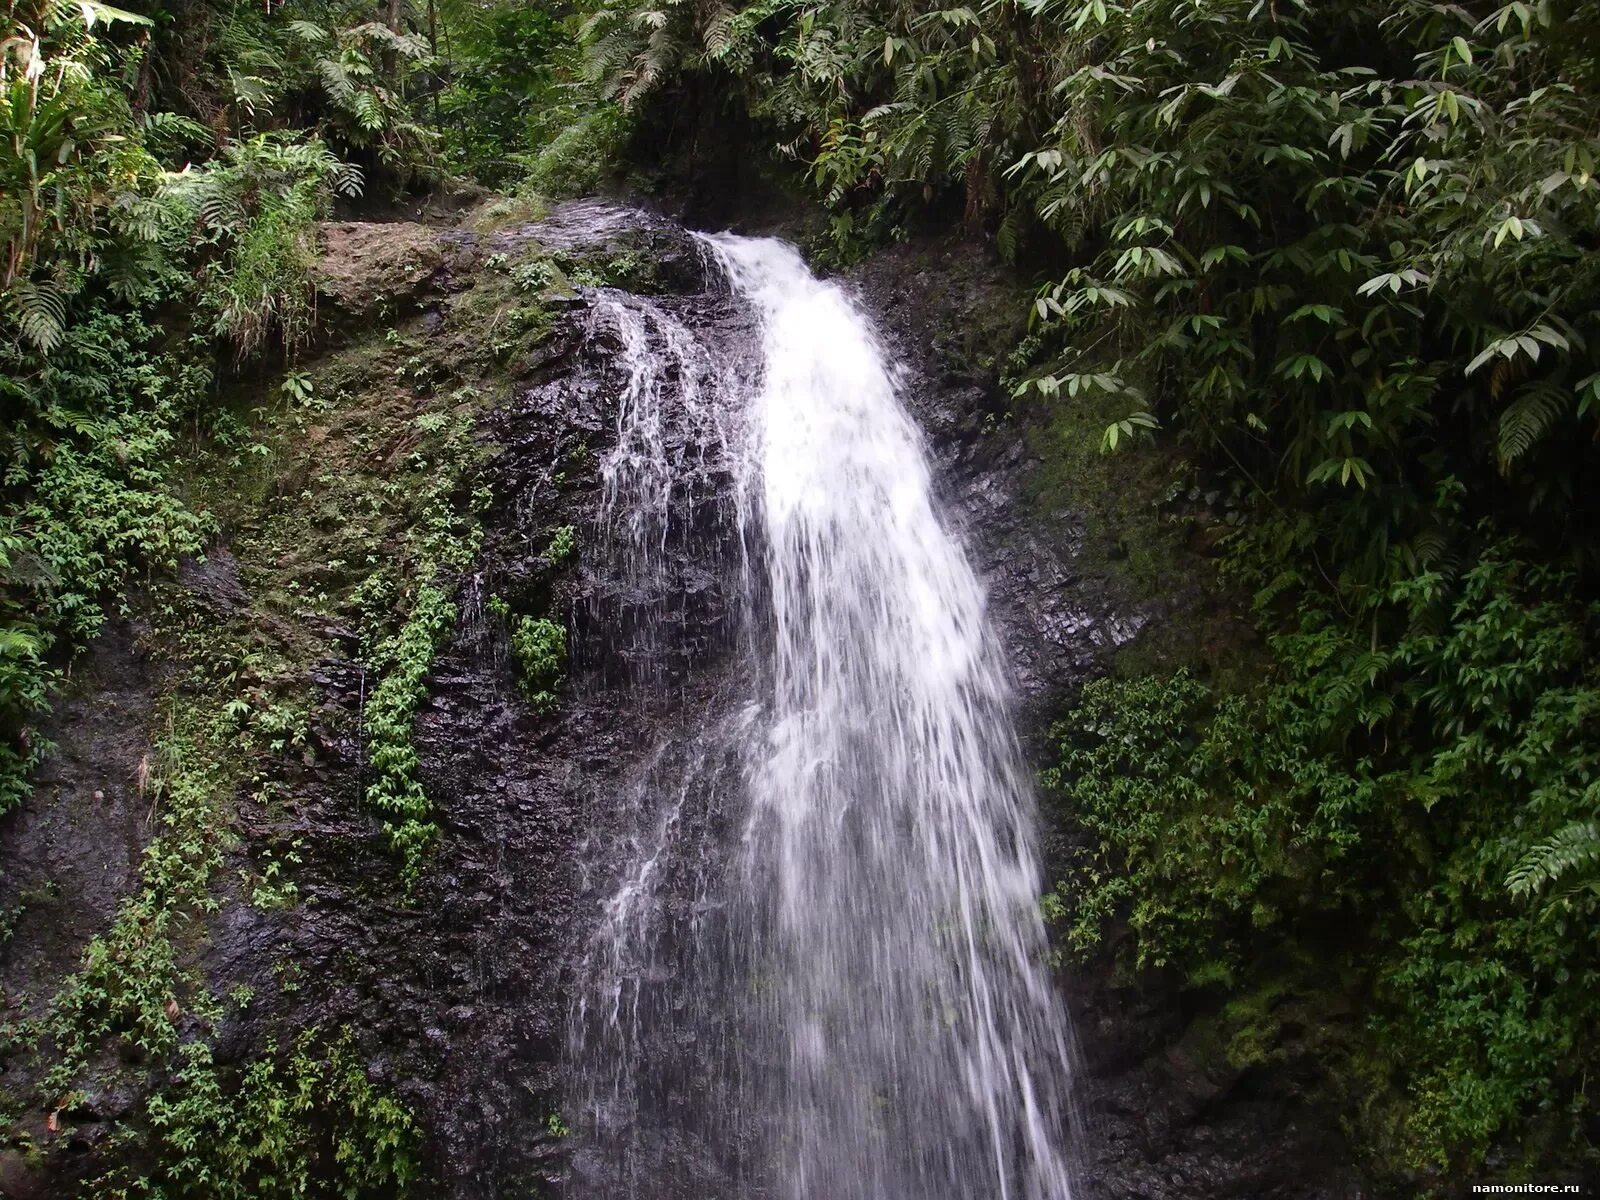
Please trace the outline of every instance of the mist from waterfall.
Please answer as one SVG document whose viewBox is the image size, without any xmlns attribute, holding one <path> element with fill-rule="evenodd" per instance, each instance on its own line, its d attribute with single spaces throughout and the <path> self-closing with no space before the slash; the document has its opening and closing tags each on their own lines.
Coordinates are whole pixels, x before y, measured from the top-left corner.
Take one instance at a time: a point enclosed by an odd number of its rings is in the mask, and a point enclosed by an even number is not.
<svg viewBox="0 0 1600 1200">
<path fill-rule="evenodd" d="M 867 319 L 838 286 L 816 279 L 788 244 L 721 234 L 702 243 L 755 321 L 756 342 L 721 362 L 680 323 L 641 300 L 600 306 L 625 349 L 617 444 L 604 465 L 617 569 L 667 591 L 672 487 L 685 444 L 723 480 L 740 613 L 733 664 L 713 706 L 641 767 L 610 857 L 617 867 L 583 969 L 570 1037 L 580 1150 L 572 1194 L 583 1198 L 754 1195 L 800 1200 L 1067 1200 L 1071 1040 L 1048 974 L 1030 788 L 1010 719 L 1008 682 L 973 569 L 936 509 L 926 450 L 897 393 L 897 373 Z"/>
</svg>

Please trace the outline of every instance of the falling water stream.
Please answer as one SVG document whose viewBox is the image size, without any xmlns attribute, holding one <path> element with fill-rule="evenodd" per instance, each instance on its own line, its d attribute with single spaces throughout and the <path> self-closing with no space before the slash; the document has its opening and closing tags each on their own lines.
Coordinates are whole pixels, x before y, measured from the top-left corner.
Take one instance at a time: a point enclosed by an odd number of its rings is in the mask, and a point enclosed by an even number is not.
<svg viewBox="0 0 1600 1200">
<path fill-rule="evenodd" d="M 675 318 L 637 297 L 608 296 L 593 317 L 622 348 L 618 443 L 605 463 L 608 521 L 619 570 L 664 604 L 679 581 L 672 572 L 674 491 L 714 493 L 732 535 L 718 542 L 737 601 L 734 662 L 714 696 L 639 768 L 606 856 L 617 866 L 585 964 L 569 1037 L 579 1151 L 572 1194 L 590 1200 L 650 1197 L 766 1196 L 786 1200 L 1067 1200 L 1070 1051 L 1064 1016 L 1048 980 L 1029 787 L 1009 715 L 1008 685 L 978 579 L 936 507 L 925 448 L 898 395 L 899 375 L 865 317 L 838 286 L 816 279 L 789 245 L 722 234 L 702 243 L 759 331 L 748 354 L 713 351 Z M 651 659 L 648 603 L 630 640 L 641 663 Z"/>
</svg>

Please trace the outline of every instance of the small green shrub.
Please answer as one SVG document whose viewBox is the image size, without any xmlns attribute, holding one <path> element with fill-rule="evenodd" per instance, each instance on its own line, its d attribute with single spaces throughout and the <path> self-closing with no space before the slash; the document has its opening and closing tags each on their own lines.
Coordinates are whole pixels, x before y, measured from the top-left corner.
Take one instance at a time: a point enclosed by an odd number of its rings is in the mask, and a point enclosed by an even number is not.
<svg viewBox="0 0 1600 1200">
<path fill-rule="evenodd" d="M 366 789 L 366 801 L 382 814 L 392 848 L 403 857 L 402 876 L 409 887 L 419 878 L 423 856 L 439 830 L 432 819 L 432 808 L 419 778 L 420 760 L 412 741 L 412 725 L 426 694 L 426 676 L 434 657 L 449 636 L 457 610 L 442 588 L 431 585 L 420 590 L 404 628 L 383 648 L 382 658 L 391 664 L 367 703 L 364 724 L 370 767 L 375 777 Z"/>
<path fill-rule="evenodd" d="M 313 1028 L 298 1035 L 289 1054 L 280 1057 L 272 1043 L 239 1071 L 217 1067 L 209 1044 L 195 1040 L 180 1047 L 172 1085 L 150 1098 L 144 1116 L 151 1133 L 140 1153 L 145 1169 L 119 1171 L 97 1183 L 97 1194 L 117 1200 L 286 1200 L 323 1193 L 358 1200 L 395 1197 L 416 1180 L 420 1134 L 411 1112 L 371 1083 L 349 1033 L 326 1040 Z"/>
<path fill-rule="evenodd" d="M 567 525 L 554 530 L 543 556 L 552 566 L 560 567 L 569 562 L 576 553 L 577 545 L 576 527 Z"/>
<path fill-rule="evenodd" d="M 511 643 L 519 674 L 519 687 L 525 699 L 536 712 L 547 714 L 553 712 L 560 700 L 556 693 L 564 679 L 567 657 L 565 628 L 550 619 L 523 616 L 516 621 L 512 629 Z"/>
<path fill-rule="evenodd" d="M 512 266 L 509 272 L 512 283 L 522 292 L 542 293 L 560 281 L 561 273 L 558 267 L 547 258 L 535 258 Z"/>
</svg>

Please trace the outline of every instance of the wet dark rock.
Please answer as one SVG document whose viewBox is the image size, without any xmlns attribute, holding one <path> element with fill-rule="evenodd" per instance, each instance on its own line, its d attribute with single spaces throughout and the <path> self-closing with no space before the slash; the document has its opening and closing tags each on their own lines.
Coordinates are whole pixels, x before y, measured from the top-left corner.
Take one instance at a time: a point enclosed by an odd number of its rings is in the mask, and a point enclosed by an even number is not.
<svg viewBox="0 0 1600 1200">
<path fill-rule="evenodd" d="M 707 267 L 698 245 L 684 228 L 666 216 L 598 199 L 564 203 L 539 220 L 517 222 L 481 233 L 462 228 L 440 234 L 440 243 L 479 262 L 495 254 L 517 259 L 536 253 L 547 255 L 576 282 L 587 284 L 596 281 L 643 295 L 692 295 L 707 287 Z M 554 296 L 545 301 L 555 307 L 581 307 L 588 303 L 579 296 Z"/>
<path fill-rule="evenodd" d="M 138 644 L 138 626 L 122 621 L 112 623 L 79 663 L 44 732 L 57 746 L 36 779 L 33 797 L 0 822 L 4 866 L 0 873 L 0 911 L 13 914 L 12 935 L 4 948 L 0 978 L 7 1000 L 24 1011 L 35 1014 L 91 937 L 109 924 L 122 898 L 134 888 L 141 853 L 151 831 L 151 800 L 146 791 L 156 674 Z"/>
<path fill-rule="evenodd" d="M 178 581 L 196 601 L 216 615 L 225 616 L 246 606 L 249 602 L 249 597 L 239 580 L 238 563 L 225 545 L 217 545 L 203 558 L 186 558 L 179 564 Z"/>
<path fill-rule="evenodd" d="M 102 1065 L 85 1079 L 82 1086 L 82 1096 L 72 1108 L 72 1115 L 76 1120 L 94 1122 L 111 1122 L 127 1116 L 133 1112 L 143 1093 L 142 1085 L 122 1070 Z"/>
<path fill-rule="evenodd" d="M 207 969 L 219 980 L 263 980 L 249 1020 L 263 1025 L 278 1017 L 356 1029 L 363 1053 L 380 1056 L 429 1132 L 428 1156 L 442 1196 L 498 1198 L 558 1180 L 567 1149 L 548 1129 L 560 1112 L 559 1080 L 572 954 L 592 916 L 580 910 L 579 842 L 613 805 L 628 772 L 651 748 L 678 705 L 642 718 L 634 704 L 625 643 L 630 622 L 650 620 L 675 652 L 687 713 L 716 663 L 727 607 L 714 576 L 693 575 L 667 610 L 612 576 L 594 548 L 603 538 L 596 464 L 614 436 L 619 388 L 614 340 L 582 337 L 591 317 L 593 294 L 571 298 L 542 357 L 483 423 L 482 435 L 498 447 L 487 478 L 491 494 L 483 555 L 457 596 L 462 622 L 452 645 L 435 661 L 414 736 L 442 832 L 418 893 L 409 903 L 396 892 L 393 861 L 360 798 L 362 749 L 355 733 L 364 683 L 355 664 L 328 659 L 315 670 L 325 705 L 313 727 L 318 762 L 295 781 L 283 835 L 302 839 L 304 863 L 296 873 L 303 902 L 285 914 L 233 913 L 214 925 Z M 545 718 L 530 712 L 518 694 L 506 631 L 484 612 L 488 595 L 503 596 L 517 612 L 546 613 L 571 627 L 571 671 L 558 712 Z M 683 287 L 703 277 L 697 251 L 683 232 L 654 220 L 634 229 L 606 218 L 595 260 L 656 251 L 681 265 L 658 277 Z M 532 242 L 581 262 L 586 248 L 576 235 L 589 219 L 559 212 L 554 222 L 458 241 L 465 253 L 506 252 Z M 576 562 L 557 568 L 545 555 L 551 532 L 568 524 L 579 530 Z M 272 963 L 299 964 L 299 990 L 283 997 L 271 977 Z"/>
<path fill-rule="evenodd" d="M 5 1196 L 9 1200 L 47 1200 L 52 1194 L 53 1180 L 47 1168 L 35 1157 L 24 1151 L 2 1151 L 0 1155 L 0 1196 Z"/>
<path fill-rule="evenodd" d="M 298 840 L 297 905 L 263 912 L 232 891 L 208 928 L 199 963 L 218 993 L 246 984 L 256 998 L 216 1030 L 218 1061 L 238 1064 L 260 1049 L 269 1030 L 349 1027 L 372 1078 L 390 1083 L 427 1130 L 428 1195 L 464 1200 L 555 1194 L 572 1150 L 560 1136 L 561 1063 L 576 954 L 595 918 L 595 881 L 582 878 L 583 844 L 615 822 L 619 796 L 656 746 L 683 745 L 725 699 L 737 636 L 730 585 L 706 549 L 727 543 L 726 476 L 714 462 L 684 495 L 669 556 L 679 568 L 667 595 L 619 575 L 603 553 L 607 521 L 596 465 L 616 434 L 619 341 L 593 322 L 601 291 L 585 286 L 559 300 L 554 334 L 517 367 L 519 377 L 479 428 L 493 446 L 482 557 L 459 587 L 457 636 L 435 662 L 413 736 L 442 831 L 415 896 L 403 894 L 381 827 L 361 799 L 368 777 L 359 716 L 373 683 L 355 660 L 355 631 L 323 620 L 311 623 L 328 650 L 309 675 L 316 692 L 308 761 L 287 766 L 283 797 L 270 809 L 240 801 L 241 854 Z M 905 396 L 926 433 L 944 503 L 987 583 L 995 626 L 1016 673 L 1023 738 L 1041 760 L 1045 726 L 1061 702 L 1160 609 L 1104 586 L 1080 569 L 1083 535 L 1070 511 L 1039 513 L 1021 499 L 1031 460 L 993 380 L 1016 300 L 1001 271 L 969 247 L 914 245 L 876 256 L 848 279 L 907 367 Z M 1340 1165 L 1349 1158 L 1296 1071 L 1229 1069 L 1176 988 L 1118 986 L 1105 970 L 1063 979 L 1084 1047 L 1083 1094 L 1091 1131 L 1085 1167 L 1087 1200 L 1353 1197 Z M 158 681 L 128 624 L 114 624 L 83 663 L 49 730 L 59 745 L 31 802 L 0 825 L 0 907 L 21 909 L 0 970 L 9 1003 L 47 995 L 133 887 L 151 815 L 139 785 Z M 498 231 L 342 225 L 329 230 L 330 251 L 367 256 L 366 274 L 329 267 L 318 284 L 326 308 L 353 322 L 398 305 L 421 308 L 466 285 L 488 256 L 540 249 L 572 272 L 621 273 L 730 356 L 751 341 L 752 317 L 724 296 L 691 237 L 666 218 L 589 201 Z M 520 699 L 506 629 L 486 610 L 489 595 L 567 625 L 571 663 L 559 710 L 540 717 Z M 248 602 L 225 546 L 182 568 L 180 582 L 221 615 Z M 129 1078 L 106 1077 L 83 1106 L 90 1141 L 136 1104 Z M 60 1182 L 13 1153 L 0 1156 L 0 1194 L 22 1200 L 61 1193 Z M 552 530 L 578 529 L 577 560 L 559 567 L 545 556 Z M 685 1177 L 715 1178 L 718 1165 L 704 1147 L 678 1146 Z"/>
</svg>

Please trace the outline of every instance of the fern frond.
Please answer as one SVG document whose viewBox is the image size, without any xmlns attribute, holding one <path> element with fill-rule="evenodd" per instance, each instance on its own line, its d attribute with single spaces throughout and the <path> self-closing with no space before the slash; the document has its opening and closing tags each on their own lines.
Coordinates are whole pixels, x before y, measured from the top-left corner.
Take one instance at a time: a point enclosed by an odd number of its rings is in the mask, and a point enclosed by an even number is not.
<svg viewBox="0 0 1600 1200">
<path fill-rule="evenodd" d="M 1581 884 L 1589 881 L 1572 879 L 1573 874 L 1581 871 L 1593 872 L 1600 867 L 1600 821 L 1582 821 L 1569 824 L 1529 850 L 1508 875 L 1505 882 L 1509 892 L 1518 897 L 1536 894 L 1552 884 Z"/>
<path fill-rule="evenodd" d="M 318 60 L 317 67 L 324 89 L 335 102 L 347 106 L 355 95 L 355 85 L 345 64 L 336 59 L 324 58 Z"/>
<path fill-rule="evenodd" d="M 336 162 L 329 172 L 329 184 L 334 194 L 350 198 L 359 196 L 363 190 L 364 180 L 361 168 L 355 164 Z"/>
<path fill-rule="evenodd" d="M 996 231 L 995 237 L 997 250 L 1004 261 L 1014 263 L 1024 221 L 1024 210 L 1019 206 L 1015 206 L 1008 210 Z"/>
<path fill-rule="evenodd" d="M 384 128 L 386 122 L 383 107 L 378 98 L 373 92 L 364 90 L 355 95 L 351 103 L 351 108 L 358 124 L 361 128 L 370 132 L 375 132 Z"/>
<path fill-rule="evenodd" d="M 146 139 L 169 139 L 209 145 L 214 144 L 214 133 L 206 124 L 172 112 L 147 112 L 142 118 Z"/>
<path fill-rule="evenodd" d="M 717 4 L 704 24 L 704 33 L 702 39 L 703 52 L 706 58 L 715 61 L 726 57 L 734 44 L 737 34 L 737 27 L 735 23 L 736 11 L 726 5 Z"/>
<path fill-rule="evenodd" d="M 1412 540 L 1412 551 L 1417 564 L 1425 569 L 1443 561 L 1449 547 L 1448 533 L 1442 526 L 1421 531 Z"/>
<path fill-rule="evenodd" d="M 64 335 L 66 318 L 66 298 L 57 288 L 47 282 L 27 282 L 14 287 L 11 299 L 19 332 L 42 353 L 48 354 L 59 345 Z"/>
<path fill-rule="evenodd" d="M 429 45 L 425 39 L 416 34 L 396 32 L 381 22 L 370 22 L 344 31 L 341 36 L 350 43 L 360 45 L 380 45 L 407 58 L 420 61 L 430 56 Z"/>
<path fill-rule="evenodd" d="M 1550 432 L 1566 414 L 1570 401 L 1570 393 L 1546 381 L 1541 381 L 1528 385 L 1501 414 L 1498 425 L 1497 455 L 1502 473 L 1508 471 L 1512 465 Z"/>
</svg>

